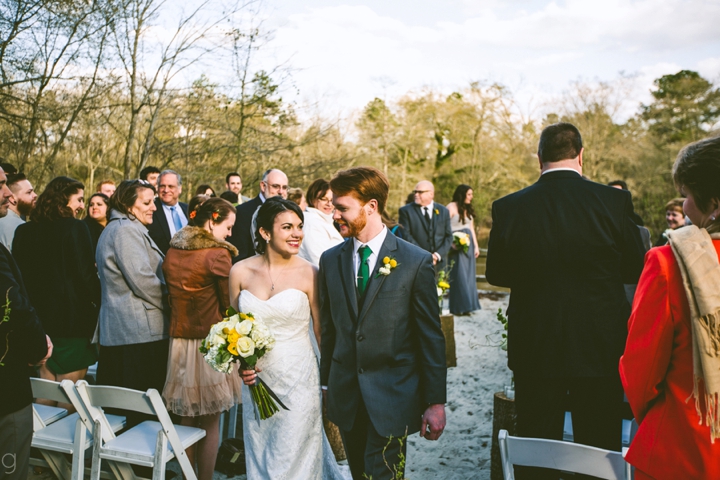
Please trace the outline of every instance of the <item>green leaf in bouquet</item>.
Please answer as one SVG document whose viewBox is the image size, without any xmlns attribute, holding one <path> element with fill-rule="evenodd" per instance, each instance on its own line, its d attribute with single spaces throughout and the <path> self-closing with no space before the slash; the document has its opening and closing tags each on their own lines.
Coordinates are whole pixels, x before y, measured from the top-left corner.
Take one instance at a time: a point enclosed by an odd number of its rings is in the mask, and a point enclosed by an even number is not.
<svg viewBox="0 0 720 480">
<path fill-rule="evenodd" d="M 238 314 L 238 313 L 232 306 L 228 306 L 225 312 L 225 317 L 228 318 L 234 315 Z"/>
<path fill-rule="evenodd" d="M 248 366 L 253 367 L 256 365 L 259 357 L 258 355 L 250 355 L 244 359 L 245 362 Z"/>
<path fill-rule="evenodd" d="M 232 358 L 232 356 L 227 350 L 223 348 L 218 353 L 218 363 L 224 363 L 228 361 Z"/>
</svg>

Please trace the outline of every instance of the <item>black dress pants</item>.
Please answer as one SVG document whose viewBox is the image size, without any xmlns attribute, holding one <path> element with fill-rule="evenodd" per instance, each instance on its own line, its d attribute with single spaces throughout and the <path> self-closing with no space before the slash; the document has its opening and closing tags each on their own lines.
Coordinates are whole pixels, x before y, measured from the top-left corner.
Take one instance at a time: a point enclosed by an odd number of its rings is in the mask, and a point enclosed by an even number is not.
<svg viewBox="0 0 720 480">
<path fill-rule="evenodd" d="M 396 478 L 404 478 L 407 438 L 389 438 L 381 436 L 375 429 L 368 416 L 364 402 L 361 399 L 352 430 L 346 431 L 341 429 L 340 433 L 342 438 L 353 480 L 365 480 L 369 478 L 376 480 L 392 480 Z M 402 475 L 397 476 L 398 471 Z"/>
<path fill-rule="evenodd" d="M 565 411 L 570 410 L 572 417 L 574 442 L 620 452 L 622 443 L 623 393 L 620 377 L 555 378 L 544 378 L 531 375 L 515 374 L 515 400 L 517 415 L 517 432 L 519 436 L 562 440 Z M 532 480 L 558 479 L 558 472 L 553 470 L 522 467 L 515 467 L 517 480 L 534 479 Z"/>
</svg>

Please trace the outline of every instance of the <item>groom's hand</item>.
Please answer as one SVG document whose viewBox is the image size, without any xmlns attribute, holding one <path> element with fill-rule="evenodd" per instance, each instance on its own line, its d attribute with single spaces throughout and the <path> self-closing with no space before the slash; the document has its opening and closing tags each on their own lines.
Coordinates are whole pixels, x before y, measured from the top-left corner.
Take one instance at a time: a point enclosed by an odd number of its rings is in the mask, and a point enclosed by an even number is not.
<svg viewBox="0 0 720 480">
<path fill-rule="evenodd" d="M 444 404 L 432 404 L 427 408 L 422 417 L 422 423 L 420 433 L 420 435 L 428 440 L 437 440 L 442 434 L 446 425 L 445 407 Z"/>
</svg>

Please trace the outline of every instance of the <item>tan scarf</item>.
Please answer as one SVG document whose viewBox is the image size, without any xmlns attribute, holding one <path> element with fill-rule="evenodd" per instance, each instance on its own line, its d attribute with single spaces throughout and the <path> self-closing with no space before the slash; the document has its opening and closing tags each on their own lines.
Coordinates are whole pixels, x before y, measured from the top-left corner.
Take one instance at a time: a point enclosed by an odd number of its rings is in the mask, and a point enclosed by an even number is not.
<svg viewBox="0 0 720 480">
<path fill-rule="evenodd" d="M 695 226 L 688 226 L 669 232 L 668 239 L 679 265 L 690 308 L 692 333 L 694 383 L 693 394 L 697 412 L 700 417 L 700 425 L 703 421 L 699 390 L 699 385 L 703 383 L 705 391 L 705 422 L 710 427 L 712 444 L 720 435 L 720 420 L 718 399 L 720 394 L 720 266 L 717 253 L 712 242 L 713 238 L 720 239 L 720 233 L 711 234 Z"/>
</svg>

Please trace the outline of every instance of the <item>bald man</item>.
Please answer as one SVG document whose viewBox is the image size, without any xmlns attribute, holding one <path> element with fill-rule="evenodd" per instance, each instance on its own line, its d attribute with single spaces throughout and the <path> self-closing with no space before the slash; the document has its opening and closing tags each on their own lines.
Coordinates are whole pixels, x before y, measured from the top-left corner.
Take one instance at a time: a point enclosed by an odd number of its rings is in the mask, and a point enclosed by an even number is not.
<svg viewBox="0 0 720 480">
<path fill-rule="evenodd" d="M 414 202 L 399 208 L 399 223 L 404 227 L 403 238 L 408 241 L 431 253 L 436 270 L 438 271 L 446 266 L 446 259 L 452 244 L 452 233 L 449 213 L 446 207 L 434 201 L 434 186 L 431 182 L 424 180 L 415 185 L 414 193 Z"/>
<path fill-rule="evenodd" d="M 244 202 L 237 207 L 236 221 L 233 227 L 232 236 L 226 240 L 233 244 L 238 250 L 238 256 L 232 261 L 236 262 L 255 255 L 254 245 L 253 245 L 252 220 L 255 213 L 260 206 L 269 198 L 279 196 L 286 199 L 288 194 L 288 178 L 285 173 L 278 169 L 268 169 L 263 175 L 259 185 L 260 191 L 256 197 L 250 200 Z"/>
</svg>

